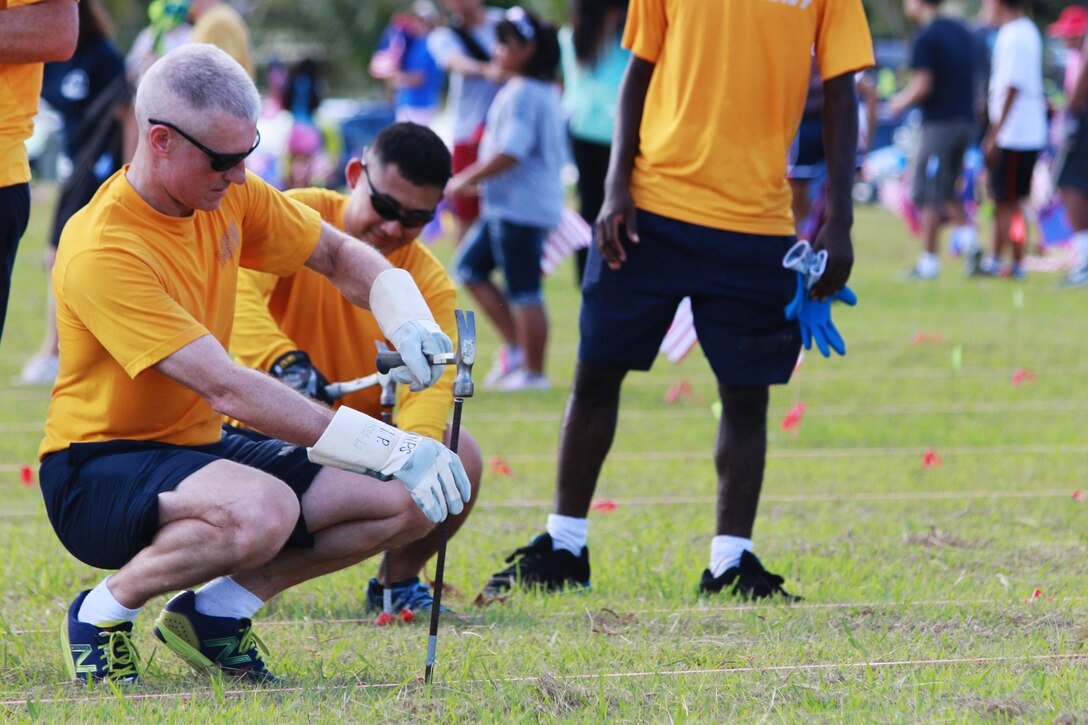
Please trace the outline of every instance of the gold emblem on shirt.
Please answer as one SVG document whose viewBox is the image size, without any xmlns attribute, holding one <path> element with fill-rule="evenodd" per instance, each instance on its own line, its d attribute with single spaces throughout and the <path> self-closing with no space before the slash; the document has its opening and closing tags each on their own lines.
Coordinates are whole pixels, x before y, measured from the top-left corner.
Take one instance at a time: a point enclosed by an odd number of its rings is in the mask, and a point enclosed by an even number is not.
<svg viewBox="0 0 1088 725">
<path fill-rule="evenodd" d="M 221 266 L 225 266 L 233 256 L 235 251 L 240 247 L 241 243 L 240 237 L 235 223 L 231 221 L 227 230 L 219 240 L 219 247 L 216 256 L 218 262 Z"/>
</svg>

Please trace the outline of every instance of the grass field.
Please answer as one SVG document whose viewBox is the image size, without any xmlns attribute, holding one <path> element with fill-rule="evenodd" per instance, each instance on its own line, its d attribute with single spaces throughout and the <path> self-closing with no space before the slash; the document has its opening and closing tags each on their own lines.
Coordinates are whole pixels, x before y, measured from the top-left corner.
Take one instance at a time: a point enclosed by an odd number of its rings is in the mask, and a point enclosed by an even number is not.
<svg viewBox="0 0 1088 725">
<path fill-rule="evenodd" d="M 633 374 L 625 387 L 620 429 L 597 493 L 617 506 L 591 516 L 593 593 L 563 597 L 518 596 L 502 606 L 473 608 L 473 595 L 506 554 L 542 530 L 552 494 L 559 421 L 576 352 L 578 296 L 567 267 L 550 279 L 547 291 L 553 333 L 548 362 L 555 390 L 506 396 L 482 392 L 464 406 L 464 424 L 478 436 L 487 461 L 501 455 L 512 473 L 487 475 L 477 511 L 449 550 L 447 577 L 456 614 L 443 617 L 434 685 L 422 685 L 426 627 L 374 628 L 361 608 L 362 592 L 377 563 L 370 562 L 290 591 L 268 605 L 257 621 L 273 670 L 290 678 L 291 686 L 268 691 L 195 676 L 151 636 L 151 621 L 163 601 L 151 601 L 137 625 L 137 642 L 149 667 L 141 684 L 122 692 L 67 683 L 56 631 L 69 601 L 103 575 L 75 561 L 55 540 L 35 485 L 23 486 L 19 467 L 33 463 L 49 393 L 8 384 L 39 340 L 45 286 L 38 262 L 50 212 L 47 189 L 39 189 L 34 223 L 21 249 L 8 327 L 0 353 L 0 550 L 5 552 L 0 600 L 0 700 L 14 720 L 191 722 L 478 721 L 980 721 L 1088 722 L 1088 437 L 1084 430 L 1088 405 L 1088 291 L 1058 291 L 1054 275 L 1034 274 L 1025 282 L 962 279 L 952 263 L 935 283 L 896 283 L 917 250 L 898 222 L 879 209 L 859 208 L 855 239 L 857 308 L 835 313 L 850 355 L 828 361 L 811 353 L 789 386 L 773 391 L 768 469 L 756 534 L 757 553 L 806 601 L 794 606 L 697 599 L 695 592 L 713 526 L 714 381 L 700 351 L 677 366 L 660 359 L 650 374 Z M 784 432 L 777 423 L 799 402 L 807 407 L 799 427 Z M 480 324 L 483 377 L 495 336 Z M 685 379 L 692 395 L 665 404 L 666 390 Z"/>
</svg>

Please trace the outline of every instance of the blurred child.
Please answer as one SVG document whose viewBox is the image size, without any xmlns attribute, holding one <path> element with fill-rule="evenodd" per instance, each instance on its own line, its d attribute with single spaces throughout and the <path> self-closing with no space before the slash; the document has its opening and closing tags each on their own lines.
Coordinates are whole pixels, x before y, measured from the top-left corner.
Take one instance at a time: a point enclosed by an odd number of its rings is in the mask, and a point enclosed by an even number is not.
<svg viewBox="0 0 1088 725">
<path fill-rule="evenodd" d="M 478 160 L 454 176 L 446 189 L 449 197 L 472 195 L 479 184 L 482 201 L 482 216 L 466 234 L 456 262 L 457 273 L 497 329 L 505 344 L 495 367 L 484 380 L 484 385 L 506 390 L 545 389 L 550 385 L 542 369 L 548 328 L 542 299 L 540 261 L 545 234 L 559 223 L 564 201 L 560 173 L 564 158 L 564 139 L 558 91 L 554 83 L 559 65 L 559 47 L 555 28 L 518 6 L 507 10 L 497 28 L 496 62 L 512 77 L 497 95 L 488 112 Z M 497 266 L 505 277 L 505 294 L 491 279 Z"/>
</svg>

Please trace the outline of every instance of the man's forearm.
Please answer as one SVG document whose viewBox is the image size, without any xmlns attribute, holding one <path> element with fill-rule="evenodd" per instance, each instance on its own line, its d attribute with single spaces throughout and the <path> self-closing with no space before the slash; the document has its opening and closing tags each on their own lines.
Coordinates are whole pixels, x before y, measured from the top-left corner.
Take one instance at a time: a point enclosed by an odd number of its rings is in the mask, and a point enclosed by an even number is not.
<svg viewBox="0 0 1088 725">
<path fill-rule="evenodd" d="M 74 51 L 78 35 L 78 10 L 75 0 L 44 0 L 31 5 L 21 6 L 0 11 L 0 63 L 9 64 L 61 61 L 70 58 Z"/>
<path fill-rule="evenodd" d="M 621 83 L 617 104 L 617 115 L 606 181 L 606 190 L 610 188 L 628 186 L 635 159 L 639 150 L 639 134 L 645 99 L 655 66 L 651 63 L 632 55 Z"/>
<path fill-rule="evenodd" d="M 858 131 L 857 100 L 856 90 L 852 74 L 845 74 L 824 82 L 823 138 L 828 168 L 828 221 L 849 226 L 853 223 L 853 209 L 852 190 L 856 162 Z"/>
</svg>

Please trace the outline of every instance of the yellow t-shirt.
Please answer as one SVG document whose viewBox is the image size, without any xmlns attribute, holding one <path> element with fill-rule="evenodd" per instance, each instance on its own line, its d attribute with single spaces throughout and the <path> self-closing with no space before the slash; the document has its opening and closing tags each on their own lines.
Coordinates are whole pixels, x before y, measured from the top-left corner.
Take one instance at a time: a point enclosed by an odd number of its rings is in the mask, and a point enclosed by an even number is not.
<svg viewBox="0 0 1088 725">
<path fill-rule="evenodd" d="M 191 341 L 210 333 L 226 348 L 231 336 L 239 266 L 285 275 L 295 272 L 313 252 L 320 234 L 321 218 L 313 210 L 288 199 L 251 173 L 244 185 L 231 186 L 217 210 L 179 218 L 161 214 L 146 203 L 126 180 L 127 166 L 105 182 L 87 206 L 75 214 L 65 226 L 52 276 L 60 347 L 60 369 L 53 391 L 39 456 L 67 448 L 71 443 L 116 440 L 151 440 L 180 445 L 204 445 L 220 440 L 221 417 L 197 393 L 150 368 Z"/>
<path fill-rule="evenodd" d="M 251 57 L 249 32 L 244 20 L 233 8 L 225 4 L 220 4 L 203 13 L 195 23 L 189 43 L 207 43 L 218 47 L 237 61 L 252 78 L 254 74 Z"/>
<path fill-rule="evenodd" d="M 0 64 L 0 188 L 29 181 L 31 177 L 25 146 L 25 142 L 33 133 L 33 119 L 37 112 L 42 83 L 43 63 Z M 0 0 L 0 13 L 6 9 L 33 4 L 42 0 Z"/>
<path fill-rule="evenodd" d="M 814 49 L 822 78 L 828 79 L 873 65 L 872 43 L 861 0 L 631 0 L 622 44 L 639 58 L 656 64 L 645 101 L 640 131 L 640 146 L 632 176 L 632 193 L 638 208 L 702 226 L 756 234 L 793 234 L 790 190 L 786 175 L 787 152 L 800 124 Z"/>
<path fill-rule="evenodd" d="M 290 276 L 280 278 L 261 272 L 242 270 L 239 277 L 235 323 L 230 349 L 240 364 L 267 371 L 279 356 L 296 349 L 307 352 L 316 368 L 332 382 L 345 381 L 376 373 L 376 341 L 387 341 L 372 313 L 354 306 L 323 276 L 305 267 Z M 392 265 L 410 272 L 441 329 L 457 344 L 455 316 L 456 290 L 442 264 L 417 240 L 386 256 Z M 450 365 L 437 383 L 424 391 L 412 392 L 405 386 L 398 386 L 397 426 L 442 441 L 453 400 L 451 389 L 456 370 Z M 287 195 L 318 211 L 326 222 L 342 230 L 348 196 L 321 189 L 288 190 Z M 374 387 L 344 396 L 338 402 L 376 417 L 380 415 L 380 387 Z"/>
</svg>

